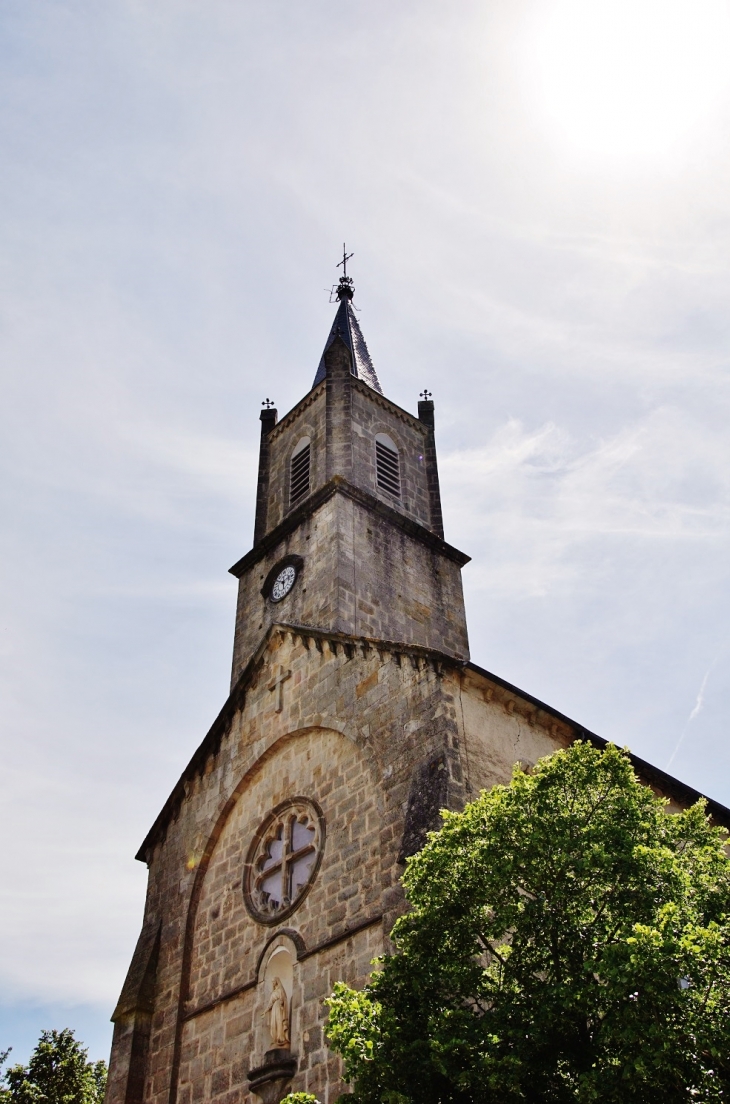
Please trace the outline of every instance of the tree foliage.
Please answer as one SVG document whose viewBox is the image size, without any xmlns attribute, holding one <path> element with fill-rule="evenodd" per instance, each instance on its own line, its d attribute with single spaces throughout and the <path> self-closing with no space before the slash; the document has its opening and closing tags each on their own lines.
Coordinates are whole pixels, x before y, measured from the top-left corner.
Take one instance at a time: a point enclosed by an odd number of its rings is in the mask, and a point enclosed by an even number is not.
<svg viewBox="0 0 730 1104">
<path fill-rule="evenodd" d="M 637 780 L 627 755 L 611 745 L 602 751 L 580 742 L 540 761 L 530 775 L 517 768 L 510 784 L 483 793 L 461 813 L 443 813 L 444 825 L 408 863 L 403 880 L 411 909 L 396 922 L 392 935 L 397 954 L 385 958 L 363 992 L 338 984 L 329 1002 L 328 1040 L 344 1059 L 355 1090 L 350 1104 L 564 1104 L 677 1104 L 690 1101 L 716 1102 L 730 1100 L 730 863 L 724 848 L 726 832 L 710 825 L 702 802 L 679 814 L 667 815 L 666 804 Z"/>
<path fill-rule="evenodd" d="M 18 1064 L 9 1068 L 2 1079 L 4 1084 L 0 1091 L 0 1104 L 102 1104 L 106 1086 L 107 1068 L 103 1061 L 87 1062 L 87 1051 L 69 1028 L 59 1031 L 43 1031 L 27 1065 Z"/>
</svg>

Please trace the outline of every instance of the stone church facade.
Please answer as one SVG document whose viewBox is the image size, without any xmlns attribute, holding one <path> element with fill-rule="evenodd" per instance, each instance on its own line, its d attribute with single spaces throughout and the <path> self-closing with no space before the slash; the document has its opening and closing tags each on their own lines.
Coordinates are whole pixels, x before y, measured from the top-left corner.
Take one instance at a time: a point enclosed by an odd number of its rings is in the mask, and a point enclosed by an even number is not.
<svg viewBox="0 0 730 1104">
<path fill-rule="evenodd" d="M 384 397 L 352 307 L 352 282 L 340 280 L 338 309 L 311 391 L 280 421 L 274 409 L 263 410 L 254 546 L 231 570 L 240 579 L 230 697 L 183 773 L 137 855 L 150 869 L 142 932 L 115 1012 L 107 1104 L 277 1104 L 288 1088 L 312 1092 L 325 1104 L 345 1090 L 340 1060 L 326 1049 L 324 1000 L 338 979 L 359 987 L 367 981 L 373 959 L 387 950 L 390 926 L 405 906 L 400 881 L 404 860 L 421 846 L 443 807 L 457 809 L 480 790 L 509 779 L 516 760 L 526 765 L 578 738 L 604 742 L 543 703 L 470 662 L 460 571 L 469 558 L 444 541 L 434 434 L 434 408 L 427 396 L 412 415 Z M 637 759 L 639 775 L 677 809 L 697 799 L 695 791 Z M 709 803 L 716 820 L 730 824 L 729 811 Z"/>
</svg>

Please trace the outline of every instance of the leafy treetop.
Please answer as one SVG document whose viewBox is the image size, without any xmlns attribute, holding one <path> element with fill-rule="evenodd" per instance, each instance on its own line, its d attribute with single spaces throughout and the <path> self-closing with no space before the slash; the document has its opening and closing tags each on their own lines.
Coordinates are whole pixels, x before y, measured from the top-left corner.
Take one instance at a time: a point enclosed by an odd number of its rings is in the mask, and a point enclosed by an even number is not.
<svg viewBox="0 0 730 1104">
<path fill-rule="evenodd" d="M 3 1085 L 0 1089 L 0 1104 L 102 1104 L 106 1085 L 107 1069 L 103 1061 L 87 1062 L 87 1051 L 69 1028 L 59 1031 L 43 1031 L 27 1065 L 18 1064 L 9 1068 L 2 1079 Z"/>
<path fill-rule="evenodd" d="M 328 1040 L 343 1057 L 355 1090 L 349 1104 L 594 1104 L 670 1104 L 726 1101 L 730 1095 L 730 863 L 724 848 L 726 833 L 710 824 L 702 802 L 675 816 L 636 776 L 627 755 L 611 745 L 604 750 L 579 742 L 540 761 L 531 775 L 517 768 L 510 784 L 484 792 L 461 813 L 443 812 L 443 826 L 407 864 L 403 880 L 411 907 L 392 930 L 397 953 L 384 959 L 363 992 L 338 984 L 329 1002 Z"/>
</svg>

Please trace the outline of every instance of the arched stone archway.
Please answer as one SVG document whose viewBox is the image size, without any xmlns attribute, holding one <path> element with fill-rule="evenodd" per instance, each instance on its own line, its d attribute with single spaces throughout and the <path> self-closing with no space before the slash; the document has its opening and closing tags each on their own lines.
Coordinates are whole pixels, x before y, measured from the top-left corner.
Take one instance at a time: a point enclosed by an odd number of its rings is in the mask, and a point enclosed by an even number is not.
<svg viewBox="0 0 730 1104">
<path fill-rule="evenodd" d="M 245 1089 L 248 1070 L 261 1065 L 271 1042 L 263 1023 L 262 985 L 265 989 L 268 977 L 259 960 L 273 930 L 247 908 L 242 877 L 252 841 L 273 810 L 293 798 L 310 798 L 320 808 L 326 823 L 326 838 L 312 885 L 285 920 L 291 947 L 291 978 L 287 977 L 292 1052 L 302 1055 L 323 1020 L 322 994 L 308 992 L 297 974 L 299 958 L 310 954 L 361 913 L 364 899 L 377 900 L 380 894 L 380 793 L 368 752 L 335 728 L 308 727 L 283 736 L 252 765 L 224 805 L 204 849 L 191 898 L 185 943 L 184 994 L 178 1027 L 177 1098 L 181 1104 L 204 1093 L 205 1100 L 232 1085 Z"/>
</svg>

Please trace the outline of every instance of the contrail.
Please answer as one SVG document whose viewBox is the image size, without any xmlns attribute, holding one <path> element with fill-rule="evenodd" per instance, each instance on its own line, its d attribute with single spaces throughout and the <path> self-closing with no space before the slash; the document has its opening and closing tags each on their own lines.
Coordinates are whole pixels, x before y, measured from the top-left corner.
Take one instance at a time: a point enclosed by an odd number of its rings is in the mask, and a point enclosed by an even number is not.
<svg viewBox="0 0 730 1104">
<path fill-rule="evenodd" d="M 668 770 L 677 754 L 689 727 L 690 723 L 698 716 L 702 709 L 704 702 L 704 697 L 709 675 L 716 662 L 715 659 L 704 676 L 697 697 L 695 705 L 688 718 L 680 735 L 674 750 L 667 763 L 666 769 Z"/>
</svg>

